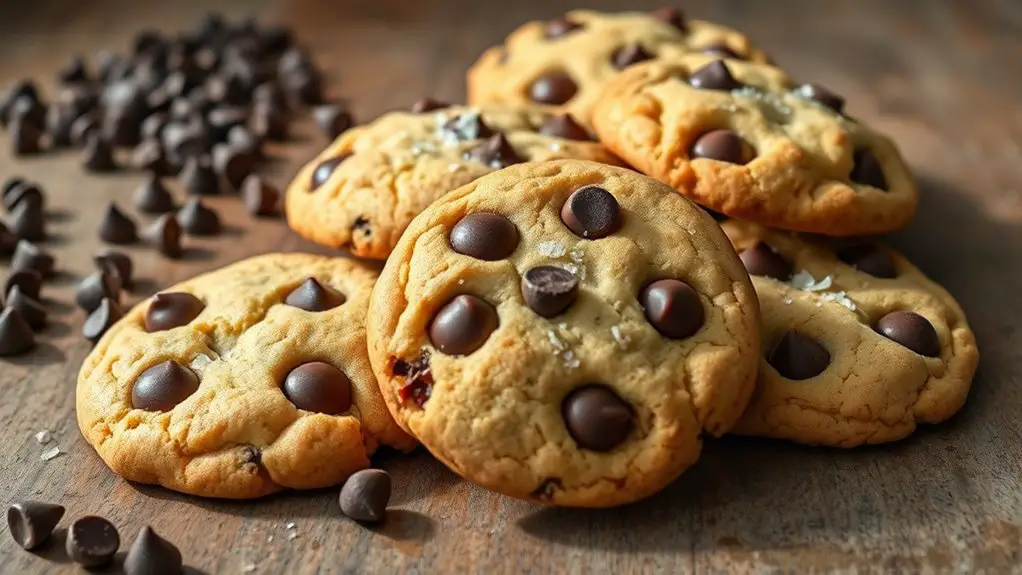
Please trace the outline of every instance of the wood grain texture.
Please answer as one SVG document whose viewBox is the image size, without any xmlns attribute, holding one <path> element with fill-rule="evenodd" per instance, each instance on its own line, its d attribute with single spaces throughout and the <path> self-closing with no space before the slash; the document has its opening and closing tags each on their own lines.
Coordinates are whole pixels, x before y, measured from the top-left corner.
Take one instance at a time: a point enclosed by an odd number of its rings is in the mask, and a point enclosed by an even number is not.
<svg viewBox="0 0 1022 575">
<path fill-rule="evenodd" d="M 923 196 L 918 221 L 890 241 L 960 299 L 978 336 L 984 359 L 966 409 L 946 425 L 929 428 L 896 445 L 844 451 L 799 447 L 779 442 L 729 439 L 709 443 L 700 462 L 667 490 L 638 505 L 603 511 L 549 509 L 488 493 L 459 479 L 426 455 L 381 455 L 376 462 L 395 475 L 393 510 L 385 526 L 369 530 L 339 516 L 335 490 L 278 496 L 255 502 L 212 502 L 125 482 L 111 474 L 77 432 L 74 413 L 75 373 L 90 348 L 78 334 L 83 318 L 71 305 L 75 281 L 90 270 L 89 256 L 101 247 L 94 233 L 103 207 L 112 198 L 127 206 L 140 175 L 86 176 L 77 166 L 77 154 L 58 154 L 14 162 L 0 141 L 0 177 L 19 173 L 41 182 L 50 193 L 54 239 L 48 245 L 58 256 L 62 274 L 45 290 L 56 320 L 33 355 L 0 362 L 0 493 L 5 503 L 28 497 L 65 503 L 70 518 L 98 512 L 119 525 L 126 547 L 147 522 L 180 547 L 189 566 L 207 573 L 239 573 L 250 564 L 257 573 L 398 572 L 497 573 L 870 571 L 1007 572 L 1022 564 L 1022 312 L 1022 86 L 1022 4 L 1014 0 L 859 2 L 686 1 L 689 13 L 743 29 L 797 77 L 819 82 L 847 96 L 849 111 L 893 135 L 919 176 Z M 259 0 L 216 5 L 230 15 L 250 14 L 293 26 L 330 74 L 332 92 L 350 99 L 358 116 L 367 119 L 427 94 L 458 101 L 464 89 L 463 73 L 478 53 L 528 18 L 550 18 L 574 6 L 567 0 L 505 2 L 376 0 Z M 140 26 L 176 30 L 192 24 L 214 3 L 196 0 L 156 2 L 58 1 L 5 2 L 0 10 L 0 86 L 26 75 L 40 76 L 49 90 L 55 73 L 73 51 L 91 55 L 103 46 L 123 49 Z M 274 250 L 317 250 L 276 222 L 252 222 L 234 197 L 212 201 L 232 230 L 225 236 L 192 243 L 187 260 L 172 265 L 144 248 L 131 249 L 144 287 L 136 300 L 174 282 L 256 253 Z M 14 573 L 72 571 L 59 549 L 60 538 L 37 554 L 24 553 L 5 533 L 0 538 L 0 571 Z M 325 143 L 308 124 L 301 126 L 300 141 L 281 150 L 289 159 L 270 172 L 280 185 Z M 49 428 L 66 455 L 45 463 L 33 434 Z M 593 8 L 654 7 L 656 2 L 588 2 Z M 286 523 L 295 522 L 298 537 L 289 541 Z"/>
</svg>

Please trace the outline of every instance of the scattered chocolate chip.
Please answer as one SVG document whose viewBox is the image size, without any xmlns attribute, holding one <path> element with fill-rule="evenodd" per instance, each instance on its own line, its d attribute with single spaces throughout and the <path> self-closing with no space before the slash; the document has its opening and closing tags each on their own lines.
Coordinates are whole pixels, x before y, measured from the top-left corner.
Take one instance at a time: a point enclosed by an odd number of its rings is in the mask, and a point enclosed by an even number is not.
<svg viewBox="0 0 1022 575">
<path fill-rule="evenodd" d="M 817 376 L 825 370 L 831 361 L 831 356 L 827 349 L 815 340 L 795 330 L 790 330 L 783 335 L 768 356 L 767 361 L 782 377 L 793 380 L 804 380 Z"/>
<path fill-rule="evenodd" d="M 334 139 L 342 133 L 352 127 L 354 123 L 352 116 L 346 106 L 337 104 L 333 104 L 316 107 L 313 112 L 314 118 L 322 133 L 329 139 Z"/>
<path fill-rule="evenodd" d="M 343 155 L 325 160 L 318 164 L 314 170 L 311 177 L 311 183 L 313 190 L 326 183 L 339 165 L 352 154 L 341 154 Z"/>
<path fill-rule="evenodd" d="M 194 156 L 188 158 L 185 163 L 179 178 L 183 186 L 188 194 L 198 196 L 219 194 L 220 188 L 218 177 L 208 162 L 203 158 Z"/>
<path fill-rule="evenodd" d="M 89 341 L 94 344 L 103 336 L 110 327 L 123 317 L 124 313 L 120 306 L 115 302 L 107 298 L 103 298 L 100 303 L 99 306 L 88 315 L 82 327 L 82 334 Z"/>
<path fill-rule="evenodd" d="M 71 146 L 71 126 L 76 117 L 73 110 L 64 105 L 53 105 L 48 108 L 45 123 L 45 132 L 49 137 L 50 147 L 54 149 L 61 148 L 65 148 Z"/>
<path fill-rule="evenodd" d="M 515 250 L 519 243 L 519 233 L 514 224 L 504 217 L 494 213 L 476 213 L 465 216 L 452 228 L 449 237 L 450 245 L 455 252 L 485 261 L 497 261 L 510 256 Z"/>
<path fill-rule="evenodd" d="M 421 114 L 449 107 L 449 103 L 431 98 L 432 97 L 424 97 L 417 101 L 411 106 L 410 111 L 415 114 Z"/>
<path fill-rule="evenodd" d="M 101 121 L 100 130 L 106 140 L 113 146 L 118 148 L 135 147 L 140 141 L 140 126 L 141 118 L 137 116 L 135 111 L 121 108 L 107 109 Z"/>
<path fill-rule="evenodd" d="M 219 104 L 230 105 L 242 105 L 247 103 L 248 95 L 242 81 L 239 77 L 232 75 L 213 74 L 207 78 L 205 85 L 205 89 L 208 96 L 211 101 Z"/>
<path fill-rule="evenodd" d="M 155 138 L 148 138 L 141 141 L 141 143 L 133 150 L 130 162 L 132 167 L 136 169 L 163 175 L 169 174 L 173 172 L 162 145 L 161 141 Z"/>
<path fill-rule="evenodd" d="M 836 252 L 839 259 L 857 270 L 871 275 L 875 277 L 889 279 L 897 277 L 897 267 L 888 252 L 873 244 L 863 243 L 844 247 Z"/>
<path fill-rule="evenodd" d="M 498 133 L 482 142 L 465 153 L 467 157 L 474 160 L 496 169 L 501 169 L 514 164 L 521 163 L 525 161 L 514 149 L 503 133 Z"/>
<path fill-rule="evenodd" d="M 598 239 L 611 235 L 621 227 L 623 220 L 619 204 L 612 194 L 603 188 L 592 186 L 588 186 L 573 192 L 561 209 L 561 218 L 565 225 L 578 236 L 589 239 Z"/>
<path fill-rule="evenodd" d="M 92 172 L 109 172 L 117 169 L 117 165 L 113 157 L 110 144 L 97 129 L 88 133 L 83 159 L 83 165 L 86 170 Z"/>
<path fill-rule="evenodd" d="M 679 9 L 672 7 L 664 7 L 650 12 L 650 16 L 658 19 L 672 26 L 680 32 L 688 32 L 685 13 Z"/>
<path fill-rule="evenodd" d="M 818 84 L 809 83 L 798 86 L 797 91 L 802 97 L 813 100 L 826 107 L 838 113 L 842 112 L 845 102 L 844 98 Z"/>
<path fill-rule="evenodd" d="M 84 57 L 78 54 L 74 54 L 71 58 L 58 72 L 58 78 L 60 82 L 65 84 L 82 83 L 89 81 L 89 76 L 87 71 Z"/>
<path fill-rule="evenodd" d="M 120 302 L 121 283 L 119 277 L 104 270 L 90 274 L 80 282 L 76 290 L 75 300 L 77 305 L 87 313 L 91 313 L 98 308 L 103 299 L 109 299 L 116 303 Z"/>
<path fill-rule="evenodd" d="M 106 272 L 117 277 L 121 283 L 122 287 L 127 288 L 132 285 L 133 275 L 133 265 L 132 261 L 128 255 L 122 252 L 111 249 L 107 249 L 94 256 L 93 260 L 98 269 Z"/>
<path fill-rule="evenodd" d="M 442 352 L 449 355 L 469 355 L 483 345 L 490 335 L 499 326 L 499 319 L 495 308 L 483 299 L 469 294 L 463 294 L 455 297 L 438 310 L 428 329 L 430 339 L 433 345 Z"/>
<path fill-rule="evenodd" d="M 241 189 L 245 209 L 251 216 L 269 217 L 279 215 L 280 209 L 281 195 L 280 191 L 257 175 L 253 174 L 246 178 Z"/>
<path fill-rule="evenodd" d="M 5 186 L 2 198 L 2 202 L 4 206 L 9 212 L 13 212 L 16 207 L 23 202 L 34 204 L 38 208 L 43 208 L 45 201 L 45 197 L 40 187 L 37 184 L 17 179 L 8 182 L 9 187 Z"/>
<path fill-rule="evenodd" d="M 161 140 L 164 128 L 169 124 L 169 118 L 167 114 L 163 112 L 155 112 L 146 117 L 143 121 L 140 128 L 140 133 L 143 139 L 154 139 Z"/>
<path fill-rule="evenodd" d="M 480 114 L 473 112 L 467 112 L 453 117 L 449 119 L 443 124 L 442 129 L 444 135 L 452 137 L 456 140 L 461 141 L 489 138 L 496 133 L 485 123 Z"/>
<path fill-rule="evenodd" d="M 19 355 L 28 351 L 35 345 L 34 333 L 31 327 L 18 310 L 11 307 L 6 307 L 0 313 L 0 357 L 6 357 Z"/>
<path fill-rule="evenodd" d="M 206 153 L 210 144 L 204 125 L 199 122 L 170 122 L 163 130 L 161 138 L 168 161 L 175 165 L 183 165 L 188 158 L 200 156 Z"/>
<path fill-rule="evenodd" d="M 53 274 L 56 261 L 54 256 L 44 249 L 29 241 L 21 239 L 18 243 L 11 260 L 10 269 L 11 273 L 21 270 L 33 270 L 39 273 L 43 279 Z"/>
<path fill-rule="evenodd" d="M 181 239 L 182 229 L 174 214 L 167 213 L 161 216 L 148 226 L 139 232 L 139 236 L 150 245 L 154 247 L 164 255 L 170 258 L 179 258 L 182 254 Z"/>
<path fill-rule="evenodd" d="M 644 310 L 646 318 L 654 328 L 664 336 L 671 339 L 684 339 L 696 333 L 704 323 L 704 309 L 698 293 L 688 284 L 676 279 L 660 279 L 649 284 L 639 293 L 639 301 Z"/>
<path fill-rule="evenodd" d="M 542 317 L 549 318 L 556 316 L 567 310 L 577 297 L 579 283 L 575 274 L 560 267 L 548 265 L 541 265 L 529 269 L 523 276 L 521 283 L 522 295 L 530 309 Z"/>
<path fill-rule="evenodd" d="M 57 107 L 61 108 L 69 113 L 72 120 L 97 108 L 99 101 L 98 95 L 91 86 L 83 84 L 76 84 L 63 87 L 60 91 L 58 95 Z"/>
<path fill-rule="evenodd" d="M 4 298 L 9 298 L 11 292 L 16 287 L 24 294 L 36 300 L 40 299 L 41 288 L 43 281 L 43 277 L 37 270 L 29 268 L 22 269 L 12 268 L 6 277 L 3 286 L 3 291 L 0 295 Z"/>
<path fill-rule="evenodd" d="M 230 129 L 227 136 L 227 143 L 237 148 L 250 152 L 257 158 L 263 158 L 262 141 L 258 138 L 245 126 L 236 126 Z"/>
<path fill-rule="evenodd" d="M 352 404 L 351 393 L 351 381 L 342 371 L 332 365 L 322 362 L 309 362 L 295 368 L 288 373 L 282 385 L 284 395 L 299 409 L 331 415 L 339 415 L 349 410 Z"/>
<path fill-rule="evenodd" d="M 183 563 L 182 555 L 178 548 L 168 541 L 160 536 L 149 526 L 145 526 L 140 531 L 124 560 L 123 568 L 126 575 L 176 575 L 182 573 Z"/>
<path fill-rule="evenodd" d="M 195 296 L 189 293 L 181 292 L 166 292 L 156 294 L 151 301 L 147 309 L 144 321 L 147 332 L 151 333 L 169 330 L 189 324 L 205 309 L 205 304 Z"/>
<path fill-rule="evenodd" d="M 3 205 L 8 209 L 10 208 L 7 198 L 12 192 L 26 183 L 23 177 L 13 176 L 15 177 L 9 177 L 4 183 L 0 192 L 0 197 L 2 197 Z"/>
<path fill-rule="evenodd" d="M 529 88 L 530 99 L 535 102 L 554 105 L 564 104 L 574 97 L 578 88 L 576 84 L 568 74 L 563 71 L 555 70 L 544 73 L 533 81 Z"/>
<path fill-rule="evenodd" d="M 282 142 L 287 140 L 289 135 L 288 119 L 287 114 L 279 109 L 263 104 L 258 104 L 254 107 L 250 120 L 249 129 L 257 136 L 271 141 Z"/>
<path fill-rule="evenodd" d="M 182 230 L 192 236 L 211 236 L 218 235 L 221 230 L 220 218 L 216 212 L 202 203 L 200 197 L 191 197 L 176 214 L 177 222 Z"/>
<path fill-rule="evenodd" d="M 887 191 L 887 181 L 881 164 L 872 151 L 866 148 L 855 149 L 853 156 L 853 168 L 849 178 L 854 182 Z"/>
<path fill-rule="evenodd" d="M 253 99 L 256 104 L 269 107 L 277 110 L 288 111 L 288 103 L 285 95 L 278 84 L 271 82 L 266 82 L 257 86 L 253 94 Z"/>
<path fill-rule="evenodd" d="M 915 312 L 895 311 L 884 316 L 875 324 L 875 330 L 882 335 L 920 355 L 931 357 L 939 357 L 941 353 L 941 348 L 938 336 L 930 321 Z"/>
<path fill-rule="evenodd" d="M 703 158 L 742 165 L 746 164 L 755 157 L 755 152 L 747 141 L 732 130 L 720 129 L 708 132 L 698 137 L 691 150 L 691 158 Z"/>
<path fill-rule="evenodd" d="M 39 130 L 41 130 L 45 123 L 46 109 L 39 100 L 25 96 L 21 96 L 15 100 L 7 116 L 7 125 L 8 129 L 12 128 L 14 123 L 20 123 L 26 126 L 32 126 Z"/>
<path fill-rule="evenodd" d="M 345 482 L 341 490 L 339 498 L 339 504 L 344 515 L 356 521 L 372 523 L 378 522 L 384 519 L 392 488 L 391 476 L 385 471 L 380 469 L 365 469 L 352 474 Z"/>
<path fill-rule="evenodd" d="M 582 126 L 569 114 L 558 115 L 551 117 L 544 121 L 538 130 L 540 134 L 552 137 L 581 141 L 591 141 L 593 138 L 586 129 Z"/>
<path fill-rule="evenodd" d="M 68 530 L 66 542 L 66 550 L 69 557 L 74 561 L 85 567 L 97 567 L 105 565 L 111 562 L 120 545 L 119 535 L 114 525 L 107 520 L 97 516 L 87 516 L 78 519 L 72 523 Z"/>
<path fill-rule="evenodd" d="M 783 282 L 788 281 L 792 276 L 793 271 L 790 263 L 765 242 L 759 241 L 753 246 L 740 252 L 740 258 L 749 274 L 756 276 L 764 276 L 773 278 Z"/>
<path fill-rule="evenodd" d="M 134 383 L 132 390 L 132 406 L 137 409 L 141 409 L 149 411 L 169 411 L 198 390 L 199 384 L 198 377 L 189 369 L 174 361 L 168 360 L 147 369 L 141 373 Z"/>
<path fill-rule="evenodd" d="M 649 60 L 655 57 L 651 53 L 645 50 L 642 45 L 636 42 L 627 45 L 614 52 L 612 59 L 615 68 L 620 70 L 643 61 Z"/>
<path fill-rule="evenodd" d="M 0 222 L 0 256 L 8 256 L 14 253 L 14 251 L 18 242 L 18 237 L 2 222 Z"/>
<path fill-rule="evenodd" d="M 134 221 L 129 218 L 115 203 L 111 202 L 108 207 L 101 221 L 99 229 L 99 236 L 103 241 L 113 244 L 130 244 L 138 240 L 137 231 L 137 227 Z"/>
<path fill-rule="evenodd" d="M 146 174 L 145 179 L 142 184 L 136 191 L 134 195 L 134 205 L 140 212 L 148 214 L 161 214 L 170 212 L 175 210 L 176 208 L 172 195 L 163 184 L 159 175 L 152 172 Z"/>
<path fill-rule="evenodd" d="M 10 228 L 13 233 L 23 240 L 36 241 L 40 241 L 46 238 L 46 225 L 44 212 L 41 205 L 31 202 L 20 202 L 13 208 L 9 222 Z"/>
<path fill-rule="evenodd" d="M 47 313 L 45 307 L 36 300 L 24 294 L 19 286 L 15 285 L 6 293 L 5 307 L 17 310 L 33 330 L 37 330 L 44 326 L 47 321 Z"/>
<path fill-rule="evenodd" d="M 76 146 L 81 146 L 86 145 L 90 136 L 98 131 L 98 122 L 94 114 L 90 113 L 85 113 L 76 118 L 71 125 L 69 134 L 71 145 Z"/>
<path fill-rule="evenodd" d="M 53 532 L 65 512 L 65 508 L 60 505 L 30 500 L 13 503 L 7 510 L 7 521 L 11 535 L 17 544 L 28 551 L 34 549 L 47 540 Z"/>
<path fill-rule="evenodd" d="M 6 127 L 8 118 L 16 102 L 23 97 L 25 97 L 34 102 L 39 102 L 39 98 L 38 91 L 33 81 L 29 79 L 23 79 L 16 82 L 12 88 L 5 93 L 0 101 L 0 124 Z"/>
<path fill-rule="evenodd" d="M 228 132 L 233 127 L 245 125 L 249 118 L 249 113 L 247 108 L 234 106 L 220 106 L 210 111 L 206 117 L 211 138 L 216 141 L 221 141 L 225 140 Z"/>
<path fill-rule="evenodd" d="M 610 451 L 625 441 L 634 426 L 634 414 L 632 408 L 612 390 L 604 385 L 592 384 L 575 389 L 562 402 L 562 415 L 568 432 L 578 445 L 585 449 L 602 452 Z"/>
<path fill-rule="evenodd" d="M 555 39 L 560 38 L 576 30 L 583 28 L 583 24 L 577 22 L 565 15 L 550 21 L 547 25 L 544 36 L 548 39 Z"/>
<path fill-rule="evenodd" d="M 242 147 L 224 143 L 214 145 L 213 151 L 213 170 L 220 175 L 233 190 L 240 190 L 245 179 L 252 175 L 258 165 L 258 159 L 253 152 Z"/>
<path fill-rule="evenodd" d="M 14 117 L 8 126 L 9 134 L 11 142 L 10 149 L 14 156 L 24 156 L 39 153 L 42 149 L 40 144 L 43 133 L 42 129 L 37 125 L 26 120 L 21 117 Z"/>
<path fill-rule="evenodd" d="M 721 60 L 716 60 L 705 65 L 692 73 L 689 79 L 690 86 L 698 89 L 702 89 L 724 91 L 728 91 L 740 88 L 744 86 L 734 78 L 726 64 Z"/>
<path fill-rule="evenodd" d="M 721 43 L 716 43 L 700 47 L 698 52 L 711 56 L 724 59 L 733 59 L 744 60 L 744 57 L 730 48 L 727 44 Z"/>
</svg>

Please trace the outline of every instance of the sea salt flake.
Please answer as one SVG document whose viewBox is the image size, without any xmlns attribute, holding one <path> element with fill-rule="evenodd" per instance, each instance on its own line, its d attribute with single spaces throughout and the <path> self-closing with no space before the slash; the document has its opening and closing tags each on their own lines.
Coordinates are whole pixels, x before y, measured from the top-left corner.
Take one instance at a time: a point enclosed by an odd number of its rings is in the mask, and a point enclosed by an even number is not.
<svg viewBox="0 0 1022 575">
<path fill-rule="evenodd" d="M 190 367 L 199 371 L 212 362 L 211 358 L 204 354 L 198 354 L 192 359 L 190 363 Z"/>
<path fill-rule="evenodd" d="M 293 522 L 288 522 L 285 526 L 286 529 L 291 530 L 296 529 L 296 524 Z"/>
<path fill-rule="evenodd" d="M 463 285 L 465 284 L 465 280 L 463 279 L 459 279 L 458 281 L 458 285 Z"/>
<path fill-rule="evenodd" d="M 805 270 L 799 270 L 791 279 L 789 283 L 795 288 L 803 291 L 816 292 L 820 292 L 828 290 L 833 284 L 832 277 L 828 275 L 817 281 L 810 273 Z"/>
<path fill-rule="evenodd" d="M 567 345 L 562 341 L 554 331 L 548 331 L 547 334 L 550 342 L 556 351 L 558 353 L 567 349 Z"/>
<path fill-rule="evenodd" d="M 541 255 L 552 258 L 558 258 L 564 256 L 566 249 L 562 242 L 554 240 L 547 240 L 539 243 L 537 247 Z"/>
<path fill-rule="evenodd" d="M 852 311 L 856 311 L 857 307 L 855 303 L 850 299 L 844 291 L 839 291 L 821 294 L 821 298 L 825 301 L 837 303 Z"/>
<path fill-rule="evenodd" d="M 289 541 L 293 541 L 299 537 L 298 533 L 294 531 L 293 531 L 289 533 L 288 538 Z"/>
<path fill-rule="evenodd" d="M 631 339 L 622 333 L 618 325 L 613 325 L 610 329 L 612 335 L 615 340 L 622 348 L 626 348 Z"/>
<path fill-rule="evenodd" d="M 56 446 L 42 453 L 40 457 L 41 461 L 49 461 L 59 456 L 63 453 L 58 446 Z"/>
<path fill-rule="evenodd" d="M 793 303 L 793 299 L 789 296 L 785 296 L 782 300 L 782 302 L 786 305 L 790 305 Z"/>
<path fill-rule="evenodd" d="M 566 350 L 562 355 L 564 366 L 570 370 L 577 369 L 580 365 L 580 360 L 575 357 L 574 353 L 570 350 Z"/>
<path fill-rule="evenodd" d="M 273 535 L 269 535 L 266 542 L 271 543 L 274 541 L 274 537 Z"/>
<path fill-rule="evenodd" d="M 549 149 L 553 152 L 559 152 L 563 149 L 562 148 L 561 144 L 557 143 L 554 143 L 550 144 Z"/>
<path fill-rule="evenodd" d="M 454 173 L 459 171 L 463 169 L 465 167 L 461 164 L 455 163 L 449 164 L 448 171 L 450 173 Z"/>
<path fill-rule="evenodd" d="M 52 439 L 51 433 L 47 430 L 42 430 L 35 434 L 35 438 L 38 443 L 42 445 L 49 443 Z"/>
<path fill-rule="evenodd" d="M 243 573 L 251 573 L 255 571 L 257 567 L 253 564 L 248 564 L 243 567 Z"/>
<path fill-rule="evenodd" d="M 574 248 L 570 253 L 570 259 L 576 263 L 581 264 L 584 258 L 584 254 L 583 250 L 579 248 Z"/>
</svg>

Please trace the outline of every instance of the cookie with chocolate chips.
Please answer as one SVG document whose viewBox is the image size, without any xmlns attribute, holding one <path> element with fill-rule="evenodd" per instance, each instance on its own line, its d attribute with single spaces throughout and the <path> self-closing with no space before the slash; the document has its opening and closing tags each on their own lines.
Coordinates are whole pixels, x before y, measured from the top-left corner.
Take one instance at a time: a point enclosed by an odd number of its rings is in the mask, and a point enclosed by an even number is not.
<svg viewBox="0 0 1022 575">
<path fill-rule="evenodd" d="M 368 324 L 370 358 L 387 404 L 398 423 L 449 467 L 470 480 L 509 495 L 557 505 L 596 507 L 617 505 L 645 497 L 664 487 L 698 459 L 703 434 L 720 435 L 728 431 L 742 412 L 753 387 L 760 349 L 756 298 L 740 259 L 711 217 L 663 184 L 626 169 L 584 161 L 567 160 L 517 165 L 485 176 L 443 197 L 414 219 L 389 259 L 372 296 Z"/>
<path fill-rule="evenodd" d="M 641 172 L 665 182 L 694 201 L 717 213 L 778 228 L 836 236 L 868 235 L 901 229 L 910 221 L 916 209 L 918 193 L 913 178 L 892 140 L 844 114 L 842 97 L 815 84 L 796 84 L 782 71 L 769 65 L 713 58 L 702 54 L 637 65 L 608 82 L 594 109 L 593 124 L 602 142 Z"/>
<path fill-rule="evenodd" d="M 434 102 L 414 108 L 428 110 L 420 113 L 393 112 L 372 123 L 346 131 L 298 174 L 286 193 L 286 211 L 289 225 L 307 239 L 335 248 L 347 246 L 359 257 L 385 259 L 412 218 L 443 194 L 488 173 L 513 164 L 554 159 L 583 159 L 611 163 L 621 163 L 569 116 L 543 112 L 534 107 L 489 107 L 480 109 L 464 107 L 440 107 Z"/>
<path fill-rule="evenodd" d="M 845 447 L 888 442 L 907 437 L 921 423 L 938 423 L 949 418 L 964 405 L 978 362 L 976 340 L 960 307 L 944 289 L 930 280 L 901 255 L 887 247 L 867 242 L 829 244 L 743 222 L 729 221 L 721 225 L 732 240 L 752 278 L 760 300 L 764 352 L 755 396 L 734 431 L 739 434 L 785 438 L 802 443 Z"/>
<path fill-rule="evenodd" d="M 369 457 L 380 443 L 407 450 L 415 444 L 392 420 L 380 394 L 366 354 L 364 319 L 376 273 L 350 260 L 299 254 L 272 254 L 253 258 L 176 285 L 137 305 L 105 333 L 83 365 L 77 382 L 77 414 L 82 434 L 114 472 L 129 480 L 162 485 L 170 489 L 201 496 L 242 499 L 257 497 L 285 489 L 310 489 L 335 485 L 369 464 Z"/>
<path fill-rule="evenodd" d="M 470 103 L 478 105 L 495 104 L 533 104 L 572 114 L 585 126 L 591 125 L 592 107 L 606 81 L 620 71 L 647 60 L 692 52 L 717 54 L 723 57 L 766 62 L 766 55 L 751 46 L 747 38 L 738 32 L 709 22 L 687 19 L 680 10 L 664 9 L 648 13 L 635 12 L 603 13 L 585 10 L 575 10 L 551 21 L 536 21 L 525 24 L 510 34 L 504 44 L 487 50 L 469 71 L 467 81 Z"/>
</svg>

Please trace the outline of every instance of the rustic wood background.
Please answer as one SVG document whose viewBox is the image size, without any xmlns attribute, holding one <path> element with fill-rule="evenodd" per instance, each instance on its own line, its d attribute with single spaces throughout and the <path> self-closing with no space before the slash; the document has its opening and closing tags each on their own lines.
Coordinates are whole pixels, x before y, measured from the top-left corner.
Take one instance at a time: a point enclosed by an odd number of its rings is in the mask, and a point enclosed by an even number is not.
<svg viewBox="0 0 1022 575">
<path fill-rule="evenodd" d="M 28 497 L 63 502 L 70 518 L 98 512 L 116 522 L 127 544 L 145 522 L 176 543 L 195 571 L 213 573 L 290 573 L 360 571 L 397 572 L 698 572 L 841 570 L 1002 572 L 1017 569 L 1022 561 L 1022 335 L 1018 327 L 1022 313 L 1022 3 L 1016 1 L 687 1 L 688 13 L 741 28 L 799 78 L 821 82 L 849 98 L 848 110 L 893 135 L 920 177 L 923 203 L 915 225 L 890 240 L 961 301 L 979 338 L 984 359 L 967 406 L 953 421 L 891 446 L 842 451 L 800 447 L 779 442 L 726 439 L 709 443 L 699 464 L 663 493 L 633 506 L 603 511 L 549 509 L 491 494 L 460 480 L 426 455 L 379 457 L 378 464 L 394 473 L 396 489 L 391 516 L 384 526 L 369 530 L 339 516 L 335 490 L 278 496 L 255 502 L 210 502 L 124 481 L 111 474 L 77 432 L 74 413 L 74 378 L 90 347 L 79 334 L 83 316 L 71 304 L 75 280 L 89 271 L 99 215 L 110 198 L 127 206 L 140 175 L 87 176 L 77 166 L 77 153 L 13 161 L 0 141 L 0 177 L 21 173 L 44 184 L 54 211 L 52 249 L 59 257 L 61 275 L 46 291 L 55 317 L 34 354 L 0 362 L 0 496 L 4 503 Z M 257 0 L 218 3 L 228 15 L 249 14 L 293 26 L 331 76 L 331 92 L 349 98 L 363 120 L 428 94 L 458 101 L 464 89 L 463 72 L 479 52 L 527 19 L 552 17 L 574 6 L 570 0 L 491 2 L 464 0 Z M 0 10 L 0 87 L 31 74 L 52 89 L 54 73 L 74 51 L 89 55 L 106 46 L 124 50 L 138 27 L 176 30 L 192 25 L 214 2 L 195 0 L 164 2 L 40 0 L 4 3 Z M 233 231 L 218 238 L 193 242 L 189 258 L 173 265 L 145 248 L 131 250 L 146 293 L 247 256 L 271 250 L 317 250 L 276 222 L 253 222 L 234 197 L 212 200 Z M 35 556 L 16 547 L 6 533 L 0 538 L 0 572 L 53 572 L 64 555 L 54 543 Z M 273 172 L 280 185 L 325 142 L 309 125 L 302 126 L 299 141 L 287 148 L 290 161 Z M 34 433 L 49 428 L 66 454 L 44 463 Z M 588 2 L 594 8 L 654 7 L 657 2 Z M 297 539 L 288 540 L 288 522 L 296 523 Z"/>
</svg>

